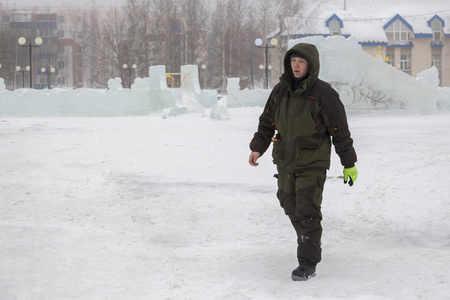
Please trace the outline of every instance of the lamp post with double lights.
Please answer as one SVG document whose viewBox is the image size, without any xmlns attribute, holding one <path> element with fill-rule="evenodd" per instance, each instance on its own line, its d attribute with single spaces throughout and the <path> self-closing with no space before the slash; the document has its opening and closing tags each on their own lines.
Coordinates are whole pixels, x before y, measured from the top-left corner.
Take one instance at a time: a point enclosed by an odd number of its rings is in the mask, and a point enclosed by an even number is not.
<svg viewBox="0 0 450 300">
<path fill-rule="evenodd" d="M 48 69 L 47 71 L 45 67 L 41 68 L 41 72 L 42 74 L 46 74 L 47 76 L 47 88 L 50 89 L 51 89 L 51 79 L 50 74 L 56 73 L 54 72 L 56 71 L 54 67 L 50 67 L 49 71 Z"/>
<path fill-rule="evenodd" d="M 255 40 L 255 45 L 259 48 L 264 48 L 265 50 L 265 88 L 268 89 L 268 75 L 269 71 L 268 62 L 268 50 L 269 48 L 273 48 L 278 44 L 278 40 L 275 38 L 271 39 L 270 44 L 270 46 L 266 41 L 266 43 L 263 47 L 263 43 L 262 39 L 259 38 Z"/>
<path fill-rule="evenodd" d="M 30 71 L 31 67 L 30 69 L 30 66 L 26 66 L 24 69 L 19 66 L 16 66 L 15 70 L 18 72 L 21 72 L 22 74 L 22 88 L 24 88 L 24 75 L 25 71 Z"/>
<path fill-rule="evenodd" d="M 131 88 L 131 74 L 132 68 L 134 71 L 137 67 L 137 64 L 133 64 L 130 66 L 126 64 L 123 64 L 123 69 L 128 69 L 128 81 L 129 85 L 128 83 L 129 88 Z"/>
<path fill-rule="evenodd" d="M 266 69 L 266 65 L 260 64 L 259 67 L 260 70 L 265 70 Z M 267 68 L 270 72 L 272 70 L 272 66 L 270 65 L 268 65 Z"/>
<path fill-rule="evenodd" d="M 18 39 L 18 43 L 23 47 L 29 47 L 29 54 L 30 66 L 29 64 L 30 70 L 30 88 L 32 88 L 33 87 L 32 82 L 32 48 L 35 47 L 39 47 L 42 43 L 43 42 L 42 38 L 39 37 L 35 38 L 34 43 L 35 43 L 34 46 L 31 42 L 28 44 L 26 44 L 26 40 L 23 36 Z"/>
</svg>

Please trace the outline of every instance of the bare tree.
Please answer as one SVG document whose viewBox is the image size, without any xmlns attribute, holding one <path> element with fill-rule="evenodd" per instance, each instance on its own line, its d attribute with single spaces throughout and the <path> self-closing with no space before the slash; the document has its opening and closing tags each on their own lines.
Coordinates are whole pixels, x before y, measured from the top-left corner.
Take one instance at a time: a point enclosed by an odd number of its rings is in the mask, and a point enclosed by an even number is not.
<svg viewBox="0 0 450 300">
<path fill-rule="evenodd" d="M 208 67 L 210 71 L 207 73 L 213 76 L 211 79 L 210 84 L 212 88 L 216 88 L 223 92 L 225 91 L 227 74 L 226 73 L 226 44 L 227 26 L 226 5 L 225 1 L 217 1 L 216 6 L 212 15 L 212 21 L 209 34 L 207 56 L 208 54 Z"/>
<path fill-rule="evenodd" d="M 87 41 L 84 45 L 84 60 L 88 62 L 87 66 L 86 71 L 88 71 L 85 75 L 86 78 L 90 87 L 106 87 L 105 72 L 103 61 L 103 54 L 101 41 L 102 33 L 100 24 L 102 22 L 100 13 L 94 3 L 93 4 L 90 11 L 88 17 L 88 24 L 85 33 L 85 40 Z"/>
<path fill-rule="evenodd" d="M 152 0 L 151 5 L 151 14 L 153 21 L 150 30 L 150 43 L 153 54 L 151 61 L 153 65 L 158 64 L 166 65 L 167 72 L 176 72 L 180 70 L 181 60 L 182 46 L 179 42 L 182 37 L 181 25 L 177 9 L 178 7 L 176 1 L 172 0 Z"/>
<path fill-rule="evenodd" d="M 14 85 L 15 80 L 14 75 L 15 62 L 9 53 L 14 53 L 14 49 L 13 45 L 9 42 L 10 38 L 8 36 L 8 32 L 0 28 L 0 64 L 1 62 L 0 71 L 0 78 L 4 78 L 6 86 L 10 88 L 14 88 L 10 85 Z"/>
<path fill-rule="evenodd" d="M 200 58 L 200 56 L 203 51 L 206 32 L 205 24 L 207 19 L 207 12 L 204 4 L 204 0 L 186 0 L 181 2 L 181 11 L 184 33 L 184 64 L 195 64 Z"/>
<path fill-rule="evenodd" d="M 141 0 L 140 5 L 137 10 L 138 22 L 138 27 L 135 38 L 136 40 L 136 49 L 135 58 L 138 65 L 137 75 L 148 76 L 148 69 L 151 65 L 150 61 L 151 54 L 151 50 L 149 36 L 150 36 L 152 19 L 151 14 L 151 5 L 150 0 Z"/>
<path fill-rule="evenodd" d="M 253 44 L 254 37 L 254 33 L 252 29 L 252 24 L 249 19 L 250 11 L 246 0 L 230 0 L 228 4 L 229 36 L 229 75 L 235 77 L 240 77 L 242 86 L 248 86 L 250 77 L 248 70 L 246 67 L 253 54 L 254 49 L 253 49 L 248 46 Z"/>
<path fill-rule="evenodd" d="M 115 8 L 107 13 L 107 17 L 104 23 L 103 30 L 102 48 L 104 59 L 103 59 L 105 71 L 110 77 L 108 78 L 116 77 L 118 76 L 123 78 L 123 73 L 122 64 L 126 61 L 127 57 L 128 40 L 127 35 L 127 22 L 126 13 L 122 10 Z"/>
</svg>

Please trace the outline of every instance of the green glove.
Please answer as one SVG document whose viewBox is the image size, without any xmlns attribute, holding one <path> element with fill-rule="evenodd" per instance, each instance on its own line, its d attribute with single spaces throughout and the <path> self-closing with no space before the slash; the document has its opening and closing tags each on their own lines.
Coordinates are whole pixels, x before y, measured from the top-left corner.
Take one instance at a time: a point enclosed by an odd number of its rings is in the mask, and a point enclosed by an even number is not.
<svg viewBox="0 0 450 300">
<path fill-rule="evenodd" d="M 352 186 L 355 181 L 356 181 L 358 174 L 356 167 L 354 166 L 355 167 L 348 168 L 344 168 L 344 172 L 343 170 L 344 176 L 344 183 L 346 184 L 348 180 L 350 186 Z"/>
</svg>

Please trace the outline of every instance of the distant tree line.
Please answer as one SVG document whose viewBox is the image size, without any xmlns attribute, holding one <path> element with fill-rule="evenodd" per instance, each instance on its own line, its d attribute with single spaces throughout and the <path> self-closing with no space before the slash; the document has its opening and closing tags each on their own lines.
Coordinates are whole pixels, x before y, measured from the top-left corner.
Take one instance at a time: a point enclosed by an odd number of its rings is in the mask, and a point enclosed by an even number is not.
<svg viewBox="0 0 450 300">
<path fill-rule="evenodd" d="M 241 77 L 241 87 L 260 87 L 264 77 L 264 71 L 259 69 L 259 65 L 264 63 L 264 50 L 256 47 L 254 43 L 256 38 L 264 38 L 278 27 L 280 16 L 292 16 L 300 10 L 301 0 L 220 0 L 216 1 L 206 0 L 126 0 L 126 5 L 109 9 L 105 14 L 104 8 L 99 8 L 93 5 L 91 9 L 77 10 L 78 17 L 74 19 L 74 26 L 82 27 L 73 29 L 74 38 L 81 47 L 83 78 L 83 86 L 97 88 L 107 87 L 107 79 L 124 76 L 123 64 L 137 64 L 137 69 L 133 71 L 133 77 L 148 77 L 148 67 L 156 65 L 166 65 L 166 72 L 180 72 L 180 65 L 193 64 L 199 65 L 202 88 L 218 89 L 222 91 L 226 88 L 226 79 L 230 77 Z M 82 30 L 82 36 L 75 36 L 75 32 Z M 0 31 L 0 48 L 2 48 L 2 35 Z M 275 49 L 270 52 L 279 55 Z M 68 17 L 65 22 L 71 22 Z M 203 64 L 206 68 L 200 69 Z"/>
<path fill-rule="evenodd" d="M 83 52 L 87 57 L 89 72 L 89 81 L 92 86 L 102 86 L 111 77 L 122 72 L 122 65 L 125 61 L 128 64 L 136 63 L 138 67 L 137 73 L 147 77 L 149 65 L 165 65 L 167 72 L 179 72 L 181 65 L 192 64 L 199 64 L 201 81 L 204 87 L 223 90 L 226 86 L 226 79 L 230 77 L 241 77 L 241 87 L 252 87 L 252 74 L 255 84 L 262 81 L 264 73 L 258 66 L 264 63 L 264 51 L 254 45 L 255 38 L 264 38 L 272 31 L 277 28 L 280 16 L 294 15 L 300 8 L 300 0 L 259 0 L 255 1 L 241 0 L 222 0 L 218 1 L 202 0 L 127 0 L 126 8 L 118 8 L 110 11 L 106 17 L 100 17 L 97 9 L 93 8 L 90 12 L 90 16 L 86 18 L 86 41 Z M 202 64 L 207 68 L 201 69 Z"/>
</svg>

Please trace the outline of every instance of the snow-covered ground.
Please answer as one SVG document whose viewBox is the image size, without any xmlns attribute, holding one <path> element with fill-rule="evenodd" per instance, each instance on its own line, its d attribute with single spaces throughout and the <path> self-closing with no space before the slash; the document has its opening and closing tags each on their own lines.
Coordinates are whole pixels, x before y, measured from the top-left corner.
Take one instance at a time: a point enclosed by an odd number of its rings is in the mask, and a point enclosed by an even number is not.
<svg viewBox="0 0 450 300">
<path fill-rule="evenodd" d="M 334 154 L 324 193 L 323 214 L 323 261 L 319 264 L 316 277 L 306 282 L 291 282 L 290 273 L 296 266 L 296 234 L 276 200 L 275 168 L 268 153 L 260 159 L 259 167 L 248 166 L 248 144 L 256 128 L 261 108 L 229 108 L 231 119 L 222 123 L 193 113 L 163 120 L 160 115 L 121 117 L 0 117 L 0 300 L 123 299 L 442 299 L 448 299 L 450 259 L 449 177 L 450 161 L 450 111 L 441 111 L 424 113 L 399 110 L 348 111 L 348 118 L 358 156 L 359 177 L 353 188 L 343 184 L 338 157 Z"/>
</svg>

